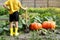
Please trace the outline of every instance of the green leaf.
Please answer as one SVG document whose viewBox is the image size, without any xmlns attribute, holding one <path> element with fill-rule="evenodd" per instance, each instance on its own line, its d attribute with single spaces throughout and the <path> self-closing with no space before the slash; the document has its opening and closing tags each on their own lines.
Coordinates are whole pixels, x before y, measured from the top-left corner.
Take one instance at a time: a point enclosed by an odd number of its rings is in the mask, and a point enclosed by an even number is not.
<svg viewBox="0 0 60 40">
<path fill-rule="evenodd" d="M 3 29 L 6 31 L 9 31 L 9 28 L 4 27 Z"/>
<path fill-rule="evenodd" d="M 0 28 L 0 33 L 4 32 L 3 31 L 3 28 Z"/>
</svg>

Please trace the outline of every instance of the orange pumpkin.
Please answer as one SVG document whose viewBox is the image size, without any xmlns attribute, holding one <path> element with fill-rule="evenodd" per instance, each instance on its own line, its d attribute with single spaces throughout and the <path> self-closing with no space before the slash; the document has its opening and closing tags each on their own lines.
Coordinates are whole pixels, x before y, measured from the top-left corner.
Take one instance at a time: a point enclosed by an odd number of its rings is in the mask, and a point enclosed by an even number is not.
<svg viewBox="0 0 60 40">
<path fill-rule="evenodd" d="M 54 21 L 44 21 L 42 25 L 43 28 L 48 29 L 55 29 L 56 25 Z"/>
<path fill-rule="evenodd" d="M 38 30 L 42 28 L 42 25 L 39 23 L 33 22 L 35 23 L 31 23 L 29 27 L 31 30 Z"/>
</svg>

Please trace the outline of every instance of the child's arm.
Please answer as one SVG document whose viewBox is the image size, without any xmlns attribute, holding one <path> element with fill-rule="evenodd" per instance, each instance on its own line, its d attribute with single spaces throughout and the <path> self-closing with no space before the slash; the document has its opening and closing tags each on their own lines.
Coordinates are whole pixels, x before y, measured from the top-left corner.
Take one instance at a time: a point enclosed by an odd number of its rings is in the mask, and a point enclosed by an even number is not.
<svg viewBox="0 0 60 40">
<path fill-rule="evenodd" d="M 22 7 L 20 7 L 24 10 L 27 10 L 27 6 L 26 8 Z"/>
<path fill-rule="evenodd" d="M 22 6 L 20 2 L 19 3 L 19 7 L 23 9 L 23 10 L 27 10 L 27 7 L 25 8 Z"/>
<path fill-rule="evenodd" d="M 10 10 L 5 4 L 2 6 L 8 10 Z"/>
<path fill-rule="evenodd" d="M 11 9 L 8 7 L 9 4 L 7 0 L 3 5 L 3 7 L 9 10 Z"/>
</svg>

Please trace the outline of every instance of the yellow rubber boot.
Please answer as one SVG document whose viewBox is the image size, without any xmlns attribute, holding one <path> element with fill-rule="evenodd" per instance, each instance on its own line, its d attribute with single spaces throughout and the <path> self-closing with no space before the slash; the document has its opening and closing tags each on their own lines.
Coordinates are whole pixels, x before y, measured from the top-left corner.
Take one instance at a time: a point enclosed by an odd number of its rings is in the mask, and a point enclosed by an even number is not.
<svg viewBox="0 0 60 40">
<path fill-rule="evenodd" d="M 10 36 L 13 36 L 13 28 L 10 28 Z"/>
<path fill-rule="evenodd" d="M 18 28 L 15 28 L 15 36 L 18 36 L 19 35 L 18 30 Z"/>
</svg>

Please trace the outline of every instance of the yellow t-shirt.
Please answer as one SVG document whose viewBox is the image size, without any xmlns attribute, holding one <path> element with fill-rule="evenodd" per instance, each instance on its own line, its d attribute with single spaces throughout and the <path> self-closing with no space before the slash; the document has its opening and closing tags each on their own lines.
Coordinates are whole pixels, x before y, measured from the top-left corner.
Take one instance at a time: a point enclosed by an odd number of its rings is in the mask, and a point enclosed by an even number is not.
<svg viewBox="0 0 60 40">
<path fill-rule="evenodd" d="M 17 11 L 21 8 L 19 7 L 22 7 L 20 2 L 17 0 L 9 0 L 4 3 L 10 10 L 9 11 L 10 14 L 13 14 L 13 12 Z"/>
</svg>

